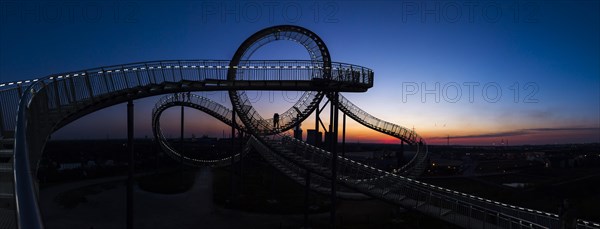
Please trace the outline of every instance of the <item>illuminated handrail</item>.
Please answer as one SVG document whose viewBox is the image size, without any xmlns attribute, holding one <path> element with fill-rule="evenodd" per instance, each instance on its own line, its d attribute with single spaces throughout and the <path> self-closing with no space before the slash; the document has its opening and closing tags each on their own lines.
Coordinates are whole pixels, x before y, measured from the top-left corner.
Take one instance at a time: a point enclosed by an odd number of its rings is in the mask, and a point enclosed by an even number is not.
<svg viewBox="0 0 600 229">
<path fill-rule="evenodd" d="M 302 60 L 258 60 L 246 61 L 238 66 L 230 66 L 229 61 L 223 60 L 166 60 L 162 61 L 141 62 L 122 65 L 116 65 L 50 75 L 42 78 L 12 82 L 0 83 L 0 131 L 14 131 L 16 113 L 20 91 L 37 82 L 51 83 L 55 80 L 65 82 L 70 85 L 83 86 L 88 84 L 92 92 L 86 93 L 79 93 L 85 91 L 78 87 L 73 94 L 68 96 L 64 93 L 60 95 L 57 100 L 64 104 L 69 103 L 69 99 L 76 101 L 116 90 L 141 86 L 183 81 L 194 82 L 212 80 L 226 81 L 229 68 L 239 69 L 239 76 L 249 80 L 293 81 L 302 80 L 307 81 L 325 79 L 321 62 Z M 373 87 L 373 71 L 366 67 L 343 63 L 333 62 L 331 67 L 332 71 L 331 80 L 344 82 L 348 84 L 366 88 Z M 291 113 L 280 116 L 282 121 L 295 118 L 295 114 Z"/>
<path fill-rule="evenodd" d="M 405 205 L 407 199 L 412 199 L 417 211 L 422 204 L 439 208 L 440 215 L 434 215 L 443 219 L 443 209 L 449 210 L 451 214 L 470 214 L 474 212 L 484 215 L 483 218 L 469 215 L 484 224 L 495 224 L 501 226 L 519 225 L 518 228 L 554 228 L 558 226 L 558 215 L 551 213 L 516 206 L 502 203 L 418 181 L 413 179 L 384 171 L 338 156 L 338 173 L 342 175 L 337 179 L 344 184 L 360 191 L 397 204 Z M 325 177 L 330 177 L 331 171 L 322 169 L 330 169 L 331 153 L 325 151 L 288 136 L 281 136 L 281 141 L 273 143 L 264 139 L 255 141 L 274 150 L 276 145 L 288 147 L 288 150 L 280 150 L 276 152 L 289 160 L 293 161 L 306 168 Z M 588 221 L 578 220 L 579 227 L 586 228 L 597 228 L 599 224 Z M 486 222 L 492 217 L 496 222 Z M 472 227 L 480 227 L 476 225 Z"/>
</svg>

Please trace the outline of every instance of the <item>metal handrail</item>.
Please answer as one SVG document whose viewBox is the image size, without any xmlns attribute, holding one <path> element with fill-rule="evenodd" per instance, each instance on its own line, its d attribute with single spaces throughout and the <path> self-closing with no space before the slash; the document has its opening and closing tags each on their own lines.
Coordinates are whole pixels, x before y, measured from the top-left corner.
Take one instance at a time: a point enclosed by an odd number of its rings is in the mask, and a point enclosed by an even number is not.
<svg viewBox="0 0 600 229">
<path fill-rule="evenodd" d="M 36 190 L 33 181 L 33 172 L 30 166 L 29 155 L 29 151 L 27 139 L 27 113 L 29 102 L 33 96 L 30 92 L 30 90 L 34 90 L 34 84 L 30 85 L 21 98 L 18 109 L 17 124 L 15 131 L 15 144 L 13 168 L 14 170 L 14 187 L 16 200 L 17 222 L 19 228 L 31 228 L 33 229 L 44 228 L 38 204 Z"/>
<path fill-rule="evenodd" d="M 130 88 L 134 85 L 145 85 L 172 82 L 174 76 L 179 77 L 174 81 L 191 81 L 216 79 L 221 80 L 227 80 L 226 73 L 229 68 L 237 68 L 242 72 L 251 72 L 256 70 L 273 72 L 280 71 L 287 71 L 286 74 L 296 72 L 290 76 L 288 80 L 311 80 L 324 78 L 323 72 L 317 70 L 323 69 L 322 62 L 299 60 L 286 60 L 282 61 L 272 60 L 257 60 L 247 61 L 238 66 L 230 66 L 228 60 L 172 60 L 168 61 L 154 61 L 108 66 L 48 75 L 42 78 L 5 83 L 0 83 L 1 102 L 0 109 L 3 126 L 3 131 L 14 131 L 15 124 L 9 118 L 15 117 L 20 93 L 17 92 L 39 81 L 49 83 L 67 80 L 74 81 L 80 80 L 80 77 L 92 78 L 92 83 L 95 87 L 91 93 L 106 93 L 119 89 Z M 333 62 L 331 68 L 335 69 L 332 74 L 331 80 L 354 83 L 363 87 L 371 87 L 373 82 L 372 69 L 360 66 L 337 62 Z M 204 71 L 210 74 L 211 78 L 202 78 L 193 71 Z M 63 103 L 68 103 L 69 97 L 60 96 L 56 98 Z M 78 100 L 89 95 L 74 93 L 74 98 Z M 129 79 L 129 74 L 134 71 L 141 76 Z M 267 77 L 254 74 L 254 77 L 263 77 L 257 80 L 275 80 Z M 362 76 L 355 78 L 348 77 L 349 71 Z M 108 80 L 105 82 L 97 82 L 93 80 Z M 177 73 L 171 72 L 175 69 L 179 69 Z M 104 88 L 97 88 L 100 84 Z M 292 111 L 289 116 L 294 116 Z"/>
</svg>

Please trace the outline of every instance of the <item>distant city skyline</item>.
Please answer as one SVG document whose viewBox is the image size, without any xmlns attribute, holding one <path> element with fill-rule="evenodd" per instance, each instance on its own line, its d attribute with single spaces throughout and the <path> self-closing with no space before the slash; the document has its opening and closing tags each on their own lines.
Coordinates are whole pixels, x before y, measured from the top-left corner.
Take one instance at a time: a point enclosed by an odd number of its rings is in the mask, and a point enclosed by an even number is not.
<svg viewBox="0 0 600 229">
<path fill-rule="evenodd" d="M 334 61 L 361 65 L 375 70 L 375 86 L 365 93 L 343 93 L 354 103 L 376 117 L 415 130 L 431 144 L 446 144 L 449 135 L 451 144 L 493 145 L 507 140 L 509 145 L 600 142 L 600 30 L 599 1 L 539 1 L 479 2 L 447 1 L 299 1 L 277 2 L 247 1 L 222 2 L 216 1 L 91 1 L 87 2 L 1 1 L 0 9 L 0 83 L 42 77 L 50 74 L 103 66 L 151 60 L 190 59 L 229 59 L 243 40 L 260 29 L 279 24 L 295 24 L 312 30 L 325 41 Z M 77 120 L 53 134 L 52 139 L 123 138 L 126 134 L 126 104 L 118 104 Z M 264 118 L 287 110 L 295 101 L 296 92 L 249 92 Z M 193 134 L 219 137 L 230 128 L 197 110 L 186 109 L 186 136 Z M 277 41 L 264 46 L 253 55 L 251 59 L 309 59 L 303 46 L 287 41 Z M 135 101 L 136 137 L 152 136 L 150 116 L 158 96 Z M 353 142 L 399 143 L 397 139 L 375 132 L 348 119 L 347 140 Z M 165 133 L 179 136 L 179 109 L 171 109 L 163 116 Z M 227 92 L 198 92 L 230 108 Z M 314 128 L 314 118 L 310 117 L 302 125 L 304 131 Z"/>
</svg>

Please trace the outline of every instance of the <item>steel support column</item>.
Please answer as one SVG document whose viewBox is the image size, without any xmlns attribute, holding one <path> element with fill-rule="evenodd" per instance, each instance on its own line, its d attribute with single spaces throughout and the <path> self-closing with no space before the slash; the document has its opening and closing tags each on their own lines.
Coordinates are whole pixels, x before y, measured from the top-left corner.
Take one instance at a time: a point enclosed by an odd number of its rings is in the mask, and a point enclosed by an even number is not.
<svg viewBox="0 0 600 229">
<path fill-rule="evenodd" d="M 345 149 L 346 137 L 346 115 L 344 112 L 343 116 L 343 120 L 342 135 L 342 157 L 345 157 L 346 147 Z"/>
<path fill-rule="evenodd" d="M 239 157 L 238 161 L 239 165 L 238 191 L 241 195 L 243 192 L 243 180 L 244 182 L 243 175 L 243 158 L 242 151 L 244 150 L 242 147 L 243 142 L 243 137 L 244 137 L 242 132 L 241 129 L 238 133 L 239 141 L 238 141 L 240 145 L 236 145 L 235 148 L 239 153 Z M 236 124 L 234 120 L 233 124 L 234 128 L 236 128 Z"/>
<path fill-rule="evenodd" d="M 235 165 L 234 167 L 235 159 L 234 157 L 235 153 L 235 139 L 236 121 L 235 123 L 236 118 L 236 114 L 235 109 L 232 109 L 232 119 L 231 140 L 231 146 L 229 147 L 231 151 L 230 155 L 231 157 L 231 168 L 230 166 L 231 173 L 230 177 L 231 189 L 231 201 L 233 201 L 235 194 Z"/>
<path fill-rule="evenodd" d="M 304 201 L 305 208 L 304 209 L 304 228 L 308 228 L 310 227 L 309 222 L 309 205 L 310 185 L 310 179 L 311 175 L 309 170 L 306 170 L 305 180 Z"/>
<path fill-rule="evenodd" d="M 317 141 L 317 139 L 319 132 L 319 125 L 320 117 L 319 119 L 320 109 L 320 104 L 318 104 L 316 105 L 315 122 L 315 135 L 314 139 L 315 143 L 315 146 L 318 147 L 320 146 L 319 141 Z M 308 137 L 308 132 L 307 134 L 307 139 Z M 307 140 L 308 142 L 308 139 Z"/>
<path fill-rule="evenodd" d="M 127 131 L 129 158 L 128 162 L 129 166 L 128 174 L 127 191 L 127 219 L 126 221 L 128 229 L 132 229 L 134 224 L 133 198 L 134 172 L 134 158 L 133 135 L 133 129 L 134 119 L 133 112 L 134 112 L 133 108 L 134 106 L 132 100 L 129 100 L 127 106 Z"/>
<path fill-rule="evenodd" d="M 182 189 L 184 186 L 184 155 L 183 155 L 185 150 L 184 137 L 184 107 L 182 104 L 181 109 L 180 128 L 180 166 L 179 164 L 180 170 L 180 182 Z M 183 93 L 182 96 L 181 94 L 183 102 Z"/>
<path fill-rule="evenodd" d="M 402 163 L 401 161 L 404 155 L 404 140 L 401 140 L 400 150 L 397 154 L 396 156 L 397 162 L 397 168 L 401 168 Z"/>
<path fill-rule="evenodd" d="M 332 167 L 331 190 L 331 205 L 330 220 L 332 228 L 335 228 L 336 212 L 336 194 L 337 172 L 337 158 L 338 154 L 337 149 L 337 143 L 338 121 L 339 114 L 338 107 L 338 92 L 333 92 L 331 98 L 333 100 L 330 105 L 331 110 L 330 123 L 330 129 L 329 133 L 330 137 L 330 150 L 332 153 Z"/>
</svg>

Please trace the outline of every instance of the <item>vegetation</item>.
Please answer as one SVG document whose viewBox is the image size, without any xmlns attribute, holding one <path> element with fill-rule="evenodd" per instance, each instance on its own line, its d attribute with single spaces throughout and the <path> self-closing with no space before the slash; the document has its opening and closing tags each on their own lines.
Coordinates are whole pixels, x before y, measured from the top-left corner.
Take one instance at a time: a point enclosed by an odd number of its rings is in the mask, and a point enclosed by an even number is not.
<svg viewBox="0 0 600 229">
<path fill-rule="evenodd" d="M 147 175 L 136 178 L 137 183 L 139 187 L 143 190 L 150 192 L 164 194 L 171 194 L 182 193 L 190 189 L 194 185 L 196 169 L 186 169 L 183 171 L 175 169 L 170 171 Z"/>
</svg>

